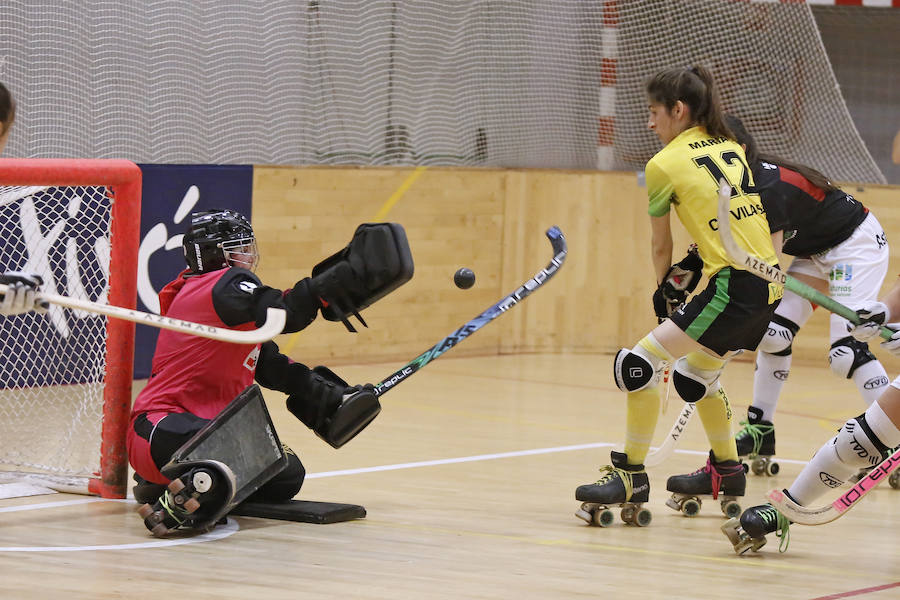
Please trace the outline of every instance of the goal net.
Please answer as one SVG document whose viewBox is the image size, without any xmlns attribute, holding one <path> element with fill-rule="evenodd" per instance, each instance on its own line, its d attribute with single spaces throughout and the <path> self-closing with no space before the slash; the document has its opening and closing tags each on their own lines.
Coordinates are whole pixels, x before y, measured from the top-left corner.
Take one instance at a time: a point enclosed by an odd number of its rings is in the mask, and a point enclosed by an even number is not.
<svg viewBox="0 0 900 600">
<path fill-rule="evenodd" d="M 125 435 L 131 401 L 134 325 L 92 313 L 51 305 L 49 312 L 0 317 L 0 481 L 25 481 L 64 491 L 98 494 L 107 497 L 125 497 L 127 470 Z M 39 273 L 44 280 L 44 291 L 97 302 L 134 308 L 140 211 L 140 171 L 134 163 L 118 160 L 46 160 L 0 159 L 0 269 Z"/>
<path fill-rule="evenodd" d="M 390 165 L 475 165 L 499 167 L 640 170 L 660 145 L 647 128 L 643 81 L 656 69 L 705 64 L 719 80 L 727 107 L 742 117 L 764 150 L 815 166 L 833 178 L 847 181 L 884 182 L 845 106 L 809 6 L 801 1 L 667 0 L 557 0 L 553 2 L 523 2 L 519 0 L 327 0 L 192 0 L 102 0 L 56 3 L 7 0 L 0 26 L 5 51 L 0 75 L 20 100 L 19 135 L 14 129 L 8 151 L 14 155 L 120 157 L 151 163 Z"/>
</svg>

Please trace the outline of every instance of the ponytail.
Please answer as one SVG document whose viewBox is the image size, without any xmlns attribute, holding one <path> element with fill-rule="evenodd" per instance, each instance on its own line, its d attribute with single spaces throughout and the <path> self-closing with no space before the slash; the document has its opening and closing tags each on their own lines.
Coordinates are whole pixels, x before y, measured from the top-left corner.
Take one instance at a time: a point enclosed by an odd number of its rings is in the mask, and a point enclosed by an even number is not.
<svg viewBox="0 0 900 600">
<path fill-rule="evenodd" d="M 707 69 L 701 66 L 687 68 L 672 68 L 657 73 L 646 84 L 647 93 L 651 102 L 662 104 L 669 112 L 679 99 L 689 108 L 693 122 L 704 127 L 709 135 L 717 137 L 735 138 L 725 122 L 722 105 L 713 77 Z"/>
</svg>

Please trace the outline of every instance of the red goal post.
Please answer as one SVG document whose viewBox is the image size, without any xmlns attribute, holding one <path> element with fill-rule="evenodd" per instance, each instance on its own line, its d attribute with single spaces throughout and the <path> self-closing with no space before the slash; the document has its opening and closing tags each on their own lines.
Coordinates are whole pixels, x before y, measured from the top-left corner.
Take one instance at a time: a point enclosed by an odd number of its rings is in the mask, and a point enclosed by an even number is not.
<svg viewBox="0 0 900 600">
<path fill-rule="evenodd" d="M 0 318 L 0 466 L 2 481 L 21 479 L 57 489 L 123 499 L 126 493 L 128 466 L 125 439 L 131 403 L 134 345 L 134 323 L 52 306 L 49 313 Z M 135 308 L 141 201 L 141 171 L 135 163 L 124 160 L 88 159 L 0 159 L 0 270 L 34 270 L 44 277 L 46 291 L 129 308 Z"/>
</svg>

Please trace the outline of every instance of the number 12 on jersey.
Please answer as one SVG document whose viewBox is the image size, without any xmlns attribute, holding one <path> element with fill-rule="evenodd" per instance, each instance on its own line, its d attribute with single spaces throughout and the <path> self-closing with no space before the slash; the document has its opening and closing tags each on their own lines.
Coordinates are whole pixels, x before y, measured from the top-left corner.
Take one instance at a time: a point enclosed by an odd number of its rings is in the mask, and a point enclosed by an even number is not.
<svg viewBox="0 0 900 600">
<path fill-rule="evenodd" d="M 750 182 L 750 173 L 749 169 L 738 153 L 732 150 L 727 150 L 720 153 L 721 161 L 730 166 L 739 166 L 741 170 L 740 184 L 736 186 L 733 181 L 725 175 L 717 162 L 709 155 L 696 156 L 693 160 L 698 167 L 705 169 L 718 187 L 720 180 L 725 179 L 731 188 L 731 197 L 750 194 L 755 192 Z"/>
</svg>

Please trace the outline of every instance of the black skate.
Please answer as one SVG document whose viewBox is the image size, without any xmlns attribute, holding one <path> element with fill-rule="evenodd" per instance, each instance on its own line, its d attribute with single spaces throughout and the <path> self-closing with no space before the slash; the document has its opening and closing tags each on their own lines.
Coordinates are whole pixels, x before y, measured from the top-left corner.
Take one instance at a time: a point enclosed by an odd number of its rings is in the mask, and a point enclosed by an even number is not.
<svg viewBox="0 0 900 600">
<path fill-rule="evenodd" d="M 674 494 L 665 503 L 672 509 L 680 511 L 687 516 L 692 517 L 698 514 L 702 503 L 700 496 L 711 495 L 714 500 L 719 499 L 722 512 L 729 518 L 738 516 L 742 510 L 736 498 L 745 494 L 746 475 L 740 463 L 732 460 L 717 462 L 711 450 L 706 466 L 690 474 L 671 476 L 667 482 L 667 490 Z"/>
<path fill-rule="evenodd" d="M 641 505 L 649 500 L 649 480 L 643 465 L 627 465 L 627 454 L 611 451 L 612 465 L 601 467 L 600 471 L 605 473 L 596 483 L 581 485 L 576 490 L 576 500 L 584 502 L 574 515 L 590 524 L 605 527 L 612 524 L 614 517 L 611 506 L 621 507 L 620 516 L 625 523 L 641 527 L 647 526 L 652 520 L 652 513 Z"/>
<path fill-rule="evenodd" d="M 751 471 L 756 475 L 775 476 L 780 470 L 780 465 L 772 460 L 775 453 L 775 437 L 774 426 L 771 422 L 762 420 L 763 411 L 750 405 L 748 409 L 748 417 L 746 421 L 739 421 L 743 428 L 737 432 L 735 438 L 739 457 L 749 459 L 750 463 L 742 462 L 745 473 Z"/>
<path fill-rule="evenodd" d="M 207 525 L 201 506 L 206 503 L 218 507 L 231 492 L 226 488 L 230 486 L 222 484 L 222 475 L 213 468 L 200 467 L 192 469 L 180 477 L 172 480 L 153 505 L 146 503 L 138 508 L 138 512 L 148 530 L 156 537 L 164 537 L 182 527 L 198 527 Z"/>
<path fill-rule="evenodd" d="M 141 504 L 152 504 L 156 502 L 165 491 L 167 487 L 165 484 L 157 484 L 148 481 L 136 473 L 133 473 L 133 479 L 136 485 L 132 488 L 135 501 Z"/>
<path fill-rule="evenodd" d="M 750 550 L 756 552 L 766 544 L 766 535 L 775 532 L 780 539 L 779 552 L 785 552 L 788 547 L 790 538 L 789 529 L 790 521 L 769 504 L 765 504 L 749 508 L 739 518 L 731 518 L 722 525 L 721 529 L 731 542 L 737 554 L 741 555 Z"/>
</svg>

